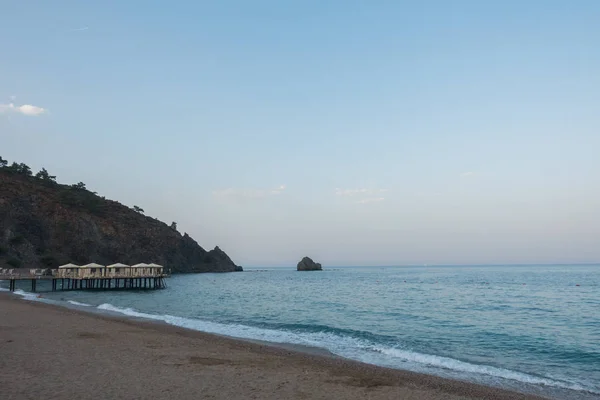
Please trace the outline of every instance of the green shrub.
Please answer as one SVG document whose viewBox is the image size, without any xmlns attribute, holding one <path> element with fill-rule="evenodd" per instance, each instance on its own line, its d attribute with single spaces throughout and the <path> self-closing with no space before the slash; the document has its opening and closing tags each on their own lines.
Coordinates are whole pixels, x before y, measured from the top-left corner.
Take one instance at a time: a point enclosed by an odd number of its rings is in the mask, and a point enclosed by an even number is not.
<svg viewBox="0 0 600 400">
<path fill-rule="evenodd" d="M 9 239 L 9 243 L 13 245 L 18 245 L 24 242 L 25 239 L 23 235 L 18 234 Z"/>
<path fill-rule="evenodd" d="M 50 255 L 47 255 L 40 257 L 40 262 L 46 266 L 50 268 L 58 266 L 59 262 L 58 261 L 54 256 Z"/>
<path fill-rule="evenodd" d="M 106 211 L 106 204 L 100 197 L 86 190 L 71 188 L 60 192 L 60 200 L 62 204 L 69 207 L 83 209 L 95 215 L 100 216 L 104 215 Z"/>
<path fill-rule="evenodd" d="M 22 261 L 16 258 L 10 258 L 7 262 L 7 264 L 15 268 L 20 268 L 22 264 Z"/>
</svg>

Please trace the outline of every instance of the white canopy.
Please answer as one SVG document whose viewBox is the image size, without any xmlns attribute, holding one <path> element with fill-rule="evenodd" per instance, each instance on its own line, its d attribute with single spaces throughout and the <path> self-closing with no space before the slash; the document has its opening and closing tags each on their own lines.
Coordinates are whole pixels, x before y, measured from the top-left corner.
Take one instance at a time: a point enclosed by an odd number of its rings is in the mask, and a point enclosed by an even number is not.
<svg viewBox="0 0 600 400">
<path fill-rule="evenodd" d="M 93 263 L 89 263 L 91 264 L 84 265 L 79 268 L 105 268 L 105 266 L 99 264 Z"/>
<path fill-rule="evenodd" d="M 163 268 L 163 266 L 158 264 L 152 263 L 148 264 L 148 267 L 157 268 Z"/>
<path fill-rule="evenodd" d="M 132 265 L 131 268 L 144 268 L 149 266 L 149 264 L 143 263 L 137 263 L 139 264 Z"/>
<path fill-rule="evenodd" d="M 127 268 L 131 266 L 124 264 L 120 263 L 117 263 L 109 265 L 105 268 Z"/>
<path fill-rule="evenodd" d="M 58 267 L 59 269 L 66 268 L 64 269 L 71 268 L 79 268 L 79 266 L 71 263 L 69 263 Z"/>
</svg>

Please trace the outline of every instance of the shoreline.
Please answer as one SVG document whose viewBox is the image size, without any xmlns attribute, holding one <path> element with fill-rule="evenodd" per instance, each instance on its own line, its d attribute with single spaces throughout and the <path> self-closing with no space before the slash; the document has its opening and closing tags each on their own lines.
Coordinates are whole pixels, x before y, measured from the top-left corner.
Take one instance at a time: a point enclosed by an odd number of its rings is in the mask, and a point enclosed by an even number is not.
<svg viewBox="0 0 600 400">
<path fill-rule="evenodd" d="M 543 397 L 408 371 L 367 364 L 312 349 L 304 349 L 300 346 L 240 339 L 192 330 L 146 319 L 121 317 L 22 299 L 7 293 L 0 293 L 0 346 L 3 356 L 0 360 L 0 385 L 8 389 L 8 398 L 37 398 L 37 385 L 41 385 L 50 393 L 58 393 L 55 398 L 69 398 L 69 394 L 60 390 L 78 383 L 68 382 L 68 371 L 51 368 L 55 354 L 60 354 L 59 359 L 65 358 L 84 368 L 78 372 L 90 377 L 93 385 L 103 386 L 119 382 L 127 388 L 126 382 L 142 375 L 147 388 L 127 389 L 121 393 L 110 393 L 110 398 L 147 397 L 139 393 L 152 387 L 155 379 L 162 381 L 170 388 L 169 393 L 184 398 L 198 398 L 199 390 L 208 398 L 257 398 L 261 399 L 308 398 L 386 399 L 391 398 L 442 399 L 543 399 Z M 51 343 L 54 350 L 51 354 L 43 354 L 48 345 L 35 341 L 38 336 Z M 40 352 L 45 360 L 36 360 L 35 354 L 28 360 L 19 359 L 19 354 L 30 354 Z M 227 383 L 232 376 L 239 387 L 233 392 Z M 17 376 L 29 376 L 37 383 L 25 382 Z M 50 370 L 51 381 L 41 370 Z M 90 393 L 90 398 L 104 395 L 100 393 Z M 202 379 L 200 383 L 182 377 Z"/>
</svg>

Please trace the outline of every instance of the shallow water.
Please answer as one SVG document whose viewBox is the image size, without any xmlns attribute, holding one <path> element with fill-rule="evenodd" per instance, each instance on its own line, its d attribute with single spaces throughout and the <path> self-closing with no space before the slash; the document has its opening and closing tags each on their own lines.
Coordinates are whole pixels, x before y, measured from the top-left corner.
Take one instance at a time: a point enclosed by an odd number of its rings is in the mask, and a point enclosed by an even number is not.
<svg viewBox="0 0 600 400">
<path fill-rule="evenodd" d="M 335 354 L 369 363 L 427 373 L 559 398 L 585 399 L 600 398 L 600 266 L 564 266 L 364 267 L 331 268 L 321 272 L 297 272 L 288 268 L 272 268 L 250 269 L 245 273 L 181 275 L 168 279 L 168 289 L 144 292 L 62 292 L 43 294 L 43 301 L 69 301 L 68 305 L 154 319 L 184 327 L 242 338 L 325 348 Z"/>
</svg>

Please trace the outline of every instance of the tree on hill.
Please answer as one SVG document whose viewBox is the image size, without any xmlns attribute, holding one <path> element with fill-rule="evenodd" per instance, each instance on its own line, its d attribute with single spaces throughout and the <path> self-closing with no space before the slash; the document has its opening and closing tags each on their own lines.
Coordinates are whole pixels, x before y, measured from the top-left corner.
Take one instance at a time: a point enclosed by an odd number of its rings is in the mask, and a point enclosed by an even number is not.
<svg viewBox="0 0 600 400">
<path fill-rule="evenodd" d="M 8 163 L 9 162 L 1 157 L 0 158 L 0 168 L 3 168 L 7 166 Z"/>
<path fill-rule="evenodd" d="M 28 176 L 31 176 L 32 174 L 31 168 L 27 165 L 23 163 L 19 163 L 13 162 L 10 166 L 6 168 L 11 172 Z"/>
<path fill-rule="evenodd" d="M 72 188 L 78 190 L 86 190 L 86 186 L 83 182 L 79 182 L 76 184 L 71 185 Z"/>
<path fill-rule="evenodd" d="M 43 168 L 34 176 L 37 178 L 46 181 L 56 183 L 56 176 L 51 176 L 45 168 Z"/>
<path fill-rule="evenodd" d="M 134 211 L 139 212 L 137 213 L 142 213 L 143 215 L 144 211 L 141 207 L 139 207 L 136 205 L 133 206 Z"/>
<path fill-rule="evenodd" d="M 177 224 L 176 222 L 172 222 L 172 225 L 171 223 L 170 228 L 176 231 L 177 231 Z"/>
</svg>

